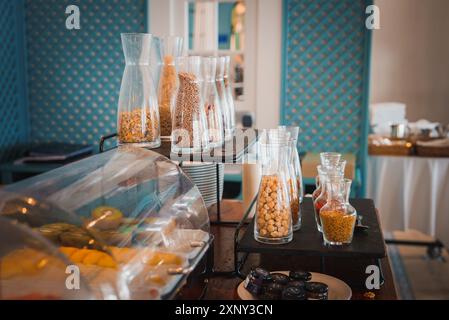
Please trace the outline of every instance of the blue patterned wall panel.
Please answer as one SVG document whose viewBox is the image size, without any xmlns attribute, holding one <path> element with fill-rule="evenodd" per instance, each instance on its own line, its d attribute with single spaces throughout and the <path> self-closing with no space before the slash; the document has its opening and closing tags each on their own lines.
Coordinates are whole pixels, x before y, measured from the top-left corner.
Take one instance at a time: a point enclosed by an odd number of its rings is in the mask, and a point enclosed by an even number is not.
<svg viewBox="0 0 449 320">
<path fill-rule="evenodd" d="M 359 154 L 359 161 L 363 161 L 366 135 L 367 81 L 366 75 L 369 68 L 369 33 L 365 27 L 365 9 L 369 2 L 361 0 L 284 0 L 284 73 L 283 96 L 281 121 L 285 124 L 299 125 L 302 129 L 300 140 L 300 148 L 304 151 L 329 151 L 350 152 Z"/>
<path fill-rule="evenodd" d="M 17 147 L 26 142 L 28 136 L 27 125 L 28 127 L 26 100 L 25 63 L 24 46 L 24 34 L 23 30 L 24 20 L 23 2 L 20 0 L 0 0 L 0 162 L 11 160 L 15 157 L 17 152 L 19 151 Z"/>
<path fill-rule="evenodd" d="M 29 99 L 31 118 L 32 142 L 40 142 L 57 141 L 96 144 L 102 134 L 116 132 L 116 112 L 121 80 L 124 68 L 124 60 L 121 46 L 120 33 L 127 32 L 145 32 L 146 7 L 145 0 L 27 0 L 26 15 L 27 44 L 29 72 Z M 65 26 L 66 15 L 65 10 L 67 6 L 73 4 L 79 6 L 81 14 L 81 30 L 67 30 Z"/>
</svg>

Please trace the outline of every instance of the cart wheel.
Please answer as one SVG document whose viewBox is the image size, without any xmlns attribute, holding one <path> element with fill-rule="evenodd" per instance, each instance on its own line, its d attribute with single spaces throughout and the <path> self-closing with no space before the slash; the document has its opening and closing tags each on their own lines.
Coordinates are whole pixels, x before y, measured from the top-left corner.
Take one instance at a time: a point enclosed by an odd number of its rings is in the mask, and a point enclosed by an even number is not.
<svg viewBox="0 0 449 320">
<path fill-rule="evenodd" d="M 442 247 L 438 246 L 429 246 L 427 249 L 427 254 L 430 259 L 434 260 L 438 259 L 442 259 Z"/>
</svg>

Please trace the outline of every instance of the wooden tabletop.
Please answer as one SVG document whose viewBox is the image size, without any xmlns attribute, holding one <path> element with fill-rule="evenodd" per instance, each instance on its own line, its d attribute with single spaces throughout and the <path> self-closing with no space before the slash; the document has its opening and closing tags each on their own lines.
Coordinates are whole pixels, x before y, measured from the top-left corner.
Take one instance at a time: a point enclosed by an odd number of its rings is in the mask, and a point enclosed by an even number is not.
<svg viewBox="0 0 449 320">
<path fill-rule="evenodd" d="M 338 278 L 346 282 L 351 288 L 353 292 L 353 300 L 368 299 L 363 295 L 369 291 L 375 294 L 374 299 L 383 300 L 396 300 L 397 296 L 390 264 L 388 256 L 381 260 L 383 274 L 385 281 L 384 285 L 378 290 L 367 290 L 365 286 L 365 280 L 368 275 L 364 274 L 367 266 L 374 263 L 368 259 L 340 258 L 325 258 L 325 273 Z M 248 259 L 243 270 L 246 273 L 251 267 L 260 266 L 272 271 L 279 270 L 305 270 L 315 272 L 320 272 L 320 258 L 308 257 L 280 256 L 251 254 Z M 233 247 L 234 227 L 226 226 L 216 226 L 212 225 L 211 230 L 215 237 L 214 244 L 214 255 L 215 271 L 228 271 L 233 269 Z M 213 276 L 209 281 L 208 288 L 204 298 L 213 300 L 218 299 L 230 300 L 237 299 L 236 288 L 242 280 L 237 277 L 231 277 Z M 241 202 L 226 200 L 222 202 L 222 220 L 227 221 L 237 221 L 243 216 L 243 207 Z M 213 212 L 210 219 L 215 220 Z"/>
</svg>

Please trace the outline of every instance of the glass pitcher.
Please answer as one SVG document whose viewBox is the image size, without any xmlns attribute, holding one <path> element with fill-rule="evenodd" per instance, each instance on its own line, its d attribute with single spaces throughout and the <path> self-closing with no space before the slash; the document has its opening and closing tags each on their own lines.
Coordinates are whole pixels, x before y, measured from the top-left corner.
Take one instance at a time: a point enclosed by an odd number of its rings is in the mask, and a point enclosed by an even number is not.
<svg viewBox="0 0 449 320">
<path fill-rule="evenodd" d="M 327 203 L 321 208 L 319 213 L 321 222 L 324 242 L 329 245 L 339 245 L 350 244 L 352 241 L 356 219 L 356 212 L 348 210 L 346 203 L 345 194 L 346 193 L 344 179 L 339 175 L 328 174 L 326 185 L 328 196 Z"/>
<path fill-rule="evenodd" d="M 181 56 L 183 47 L 183 38 L 170 36 L 159 38 L 160 46 L 160 54 L 162 62 L 159 84 L 159 93 L 158 97 L 161 126 L 161 136 L 166 139 L 171 136 L 172 126 L 172 110 L 178 84 L 176 62 L 177 58 Z"/>
<path fill-rule="evenodd" d="M 289 190 L 290 201 L 292 217 L 293 231 L 297 231 L 300 230 L 302 221 L 300 205 L 300 192 L 298 188 L 298 178 L 295 171 L 295 159 L 294 155 L 296 148 L 296 141 L 290 137 L 286 143 L 287 147 L 287 155 L 286 153 L 287 160 L 287 165 L 288 171 L 287 178 L 287 182 Z"/>
<path fill-rule="evenodd" d="M 231 140 L 233 138 L 232 127 L 232 118 L 228 102 L 228 100 L 225 88 L 224 77 L 226 62 L 226 57 L 217 57 L 216 86 L 219 99 L 222 111 L 223 121 L 224 140 L 227 141 Z"/>
<path fill-rule="evenodd" d="M 222 111 L 216 85 L 216 79 L 217 57 L 204 57 L 202 62 L 203 70 L 204 82 L 203 93 L 206 119 L 208 130 L 210 147 L 217 147 L 223 145 L 224 140 L 223 119 Z"/>
<path fill-rule="evenodd" d="M 324 169 L 328 167 L 332 168 L 334 166 L 341 160 L 341 154 L 337 153 L 329 152 L 323 152 L 325 153 L 320 153 L 320 161 L 321 165 Z M 314 203 L 316 200 L 322 192 L 322 187 L 325 187 L 325 185 L 320 183 L 320 175 L 318 170 L 318 174 L 316 178 L 316 188 L 312 194 L 312 199 Z"/>
<path fill-rule="evenodd" d="M 319 195 L 314 202 L 314 209 L 318 231 L 322 232 L 322 228 L 319 213 L 322 207 L 327 203 L 329 195 L 327 191 L 327 187 L 328 177 L 330 175 L 335 176 L 339 176 L 342 180 L 344 177 L 344 172 L 346 164 L 346 160 L 341 160 L 336 165 L 333 161 L 332 166 L 328 163 L 327 164 L 328 166 L 323 165 L 319 165 L 317 168 L 319 175 L 320 187 L 321 191 Z"/>
<path fill-rule="evenodd" d="M 119 144 L 130 144 L 141 147 L 156 148 L 160 146 L 160 131 L 158 103 L 156 96 L 156 92 L 152 78 L 150 64 L 150 55 L 152 39 L 152 35 L 148 34 L 143 34 L 134 33 L 130 34 L 122 34 L 121 36 L 126 65 L 121 84 L 118 106 L 118 115 L 117 128 Z"/>
<path fill-rule="evenodd" d="M 290 242 L 293 238 L 292 216 L 288 188 L 286 179 L 287 167 L 287 145 L 278 141 L 272 141 L 268 137 L 259 143 L 259 147 L 262 164 L 262 174 L 257 201 L 254 230 L 255 240 L 262 243 L 271 244 L 281 244 Z M 266 131 L 261 134 L 266 135 Z"/>
<path fill-rule="evenodd" d="M 183 57 L 178 58 L 178 69 L 179 87 L 173 109 L 172 134 L 172 152 L 191 153 L 201 152 L 209 148 L 209 139 L 204 108 L 202 92 L 203 82 L 201 68 L 201 59 L 198 55 L 197 56 Z"/>
<path fill-rule="evenodd" d="M 343 187 L 345 202 L 347 210 L 347 212 L 352 214 L 353 212 L 356 216 L 357 214 L 357 212 L 355 208 L 351 205 L 349 201 L 351 192 L 352 180 L 350 179 L 342 179 Z"/>
<path fill-rule="evenodd" d="M 224 56 L 224 73 L 223 77 L 224 81 L 224 89 L 226 97 L 228 110 L 228 118 L 229 124 L 227 124 L 225 129 L 231 131 L 227 135 L 232 137 L 234 135 L 236 126 L 235 111 L 235 105 L 233 96 L 232 87 L 230 80 L 231 75 L 230 74 L 230 56 Z"/>
</svg>

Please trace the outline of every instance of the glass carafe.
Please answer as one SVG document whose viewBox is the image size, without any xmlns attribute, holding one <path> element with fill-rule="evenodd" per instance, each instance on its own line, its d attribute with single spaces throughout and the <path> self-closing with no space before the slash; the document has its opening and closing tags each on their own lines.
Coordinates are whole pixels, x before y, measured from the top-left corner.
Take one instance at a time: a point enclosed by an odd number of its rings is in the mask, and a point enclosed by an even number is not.
<svg viewBox="0 0 449 320">
<path fill-rule="evenodd" d="M 230 74 L 230 56 L 225 56 L 224 74 L 223 79 L 224 77 L 224 89 L 226 96 L 227 104 L 228 112 L 227 110 L 229 124 L 227 124 L 225 129 L 229 131 L 230 129 L 230 133 L 227 133 L 227 136 L 233 136 L 235 131 L 236 126 L 235 111 L 235 106 L 234 102 L 233 91 L 230 79 L 231 75 Z"/>
<path fill-rule="evenodd" d="M 178 58 L 178 68 L 179 88 L 177 92 L 176 101 L 173 108 L 172 143 L 172 152 L 193 153 L 204 151 L 209 148 L 208 138 L 208 134 L 202 92 L 203 81 L 201 73 L 201 58 L 197 56 L 183 57 Z"/>
<path fill-rule="evenodd" d="M 223 121 L 224 140 L 227 141 L 231 140 L 233 138 L 232 125 L 232 118 L 225 87 L 224 78 L 225 69 L 226 63 L 226 57 L 221 56 L 217 58 L 216 82 L 216 86 L 219 99 L 222 111 Z"/>
<path fill-rule="evenodd" d="M 169 139 L 171 135 L 172 127 L 172 110 L 175 99 L 178 84 L 176 62 L 178 57 L 180 57 L 182 53 L 183 39 L 180 37 L 174 37 L 171 36 L 159 38 L 160 46 L 160 54 L 162 61 L 158 91 L 159 93 L 158 97 L 161 128 L 161 134 L 162 138 Z"/>
<path fill-rule="evenodd" d="M 326 204 L 328 199 L 327 184 L 327 180 L 329 175 L 339 176 L 342 180 L 344 177 L 344 172 L 346 164 L 346 160 L 341 160 L 336 164 L 332 163 L 333 166 L 327 166 L 321 165 L 317 166 L 318 173 L 320 184 L 320 193 L 313 203 L 314 205 L 314 210 L 317 226 L 317 228 L 321 233 L 322 231 L 321 221 L 319 215 L 320 209 Z"/>
<path fill-rule="evenodd" d="M 302 221 L 300 205 L 300 195 L 298 187 L 298 178 L 295 171 L 294 162 L 294 155 L 296 148 L 296 143 L 294 139 L 289 138 L 286 143 L 287 147 L 287 155 L 286 153 L 287 161 L 287 167 L 288 171 L 287 178 L 287 183 L 289 190 L 290 202 L 292 217 L 293 231 L 296 231 L 300 230 Z"/>
<path fill-rule="evenodd" d="M 287 161 L 286 156 L 287 148 L 286 144 L 274 143 L 267 141 L 259 144 L 262 163 L 262 174 L 257 201 L 254 230 L 255 240 L 262 243 L 271 244 L 281 244 L 290 242 L 293 238 L 292 219 L 288 187 L 285 179 L 287 169 L 286 165 Z"/>
<path fill-rule="evenodd" d="M 326 182 L 326 187 L 328 195 L 327 203 L 321 208 L 319 213 L 323 232 L 323 237 L 325 244 L 332 245 L 339 245 L 350 244 L 352 241 L 356 219 L 356 213 L 348 210 L 345 197 L 345 186 L 344 179 L 339 175 L 328 174 Z"/>
<path fill-rule="evenodd" d="M 216 85 L 216 79 L 217 57 L 204 57 L 202 65 L 203 66 L 204 84 L 203 92 L 205 113 L 208 130 L 210 147 L 217 147 L 222 145 L 224 141 L 223 118 L 222 111 Z"/>
<path fill-rule="evenodd" d="M 290 139 L 293 140 L 293 147 L 290 161 L 292 164 L 294 172 L 296 178 L 297 188 L 299 196 L 299 202 L 302 203 L 304 195 L 302 172 L 299 153 L 298 150 L 298 142 L 299 132 L 300 128 L 292 126 L 279 126 L 279 130 L 284 130 L 290 134 Z"/>
<path fill-rule="evenodd" d="M 327 168 L 331 168 L 337 164 L 341 159 L 341 154 L 332 152 L 323 152 L 325 153 L 320 153 L 320 162 L 324 169 Z M 325 185 L 320 183 L 320 179 L 319 170 L 316 179 L 316 188 L 312 194 L 312 199 L 314 203 L 318 197 L 322 192 L 322 186 L 324 189 Z"/>
<path fill-rule="evenodd" d="M 122 34 L 121 36 L 126 65 L 121 84 L 118 106 L 117 125 L 118 138 L 119 144 L 131 144 L 142 147 L 155 148 L 160 147 L 160 127 L 158 103 L 150 66 L 150 54 L 152 39 L 151 34 Z"/>
</svg>

